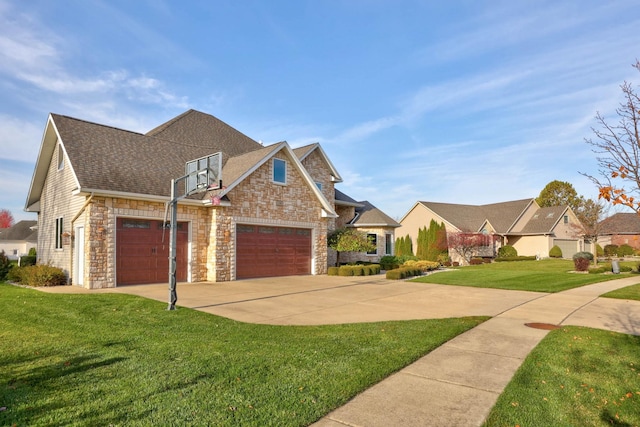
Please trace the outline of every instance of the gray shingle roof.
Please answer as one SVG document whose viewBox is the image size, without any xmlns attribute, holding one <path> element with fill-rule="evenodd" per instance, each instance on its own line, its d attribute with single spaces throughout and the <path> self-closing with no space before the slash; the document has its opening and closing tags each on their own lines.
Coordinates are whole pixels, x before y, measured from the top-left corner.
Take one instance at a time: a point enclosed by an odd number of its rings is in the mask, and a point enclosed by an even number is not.
<svg viewBox="0 0 640 427">
<path fill-rule="evenodd" d="M 81 187 L 87 189 L 104 190 L 163 196 L 170 196 L 171 179 L 185 175 L 185 162 L 221 151 L 224 164 L 233 156 L 264 148 L 261 145 L 210 115 L 191 110 L 146 134 L 142 134 L 88 122 L 60 115 L 51 114 Z"/>
<path fill-rule="evenodd" d="M 478 232 L 487 219 L 499 234 L 508 232 L 518 218 L 532 201 L 532 199 L 523 199 L 519 200 L 485 205 L 468 205 L 444 203 L 421 201 L 420 203 L 434 212 L 449 222 L 461 231 L 474 232 Z"/>
<path fill-rule="evenodd" d="M 18 222 L 11 227 L 4 229 L 0 229 L 0 241 L 18 241 L 37 242 L 37 229 L 32 229 L 37 226 L 37 221 L 33 220 L 23 220 Z"/>
<path fill-rule="evenodd" d="M 640 216 L 636 213 L 617 213 L 605 219 L 601 223 L 601 234 L 640 234 Z"/>
<path fill-rule="evenodd" d="M 544 234 L 551 233 L 555 225 L 561 218 L 567 209 L 567 206 L 557 206 L 555 207 L 547 207 L 539 208 L 519 233 L 526 234 Z"/>
<path fill-rule="evenodd" d="M 399 227 L 402 225 L 387 215 L 368 201 L 360 201 L 361 207 L 356 207 L 356 211 L 357 215 L 355 219 L 351 224 L 351 225 L 363 227 L 367 226 L 384 227 Z"/>
</svg>

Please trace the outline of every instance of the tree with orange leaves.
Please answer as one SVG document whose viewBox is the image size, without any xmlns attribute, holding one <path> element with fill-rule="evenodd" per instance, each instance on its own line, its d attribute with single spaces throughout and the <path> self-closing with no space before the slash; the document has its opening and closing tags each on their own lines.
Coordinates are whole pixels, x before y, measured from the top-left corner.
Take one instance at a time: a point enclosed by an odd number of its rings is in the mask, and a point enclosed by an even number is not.
<svg viewBox="0 0 640 427">
<path fill-rule="evenodd" d="M 596 116 L 597 128 L 592 128 L 595 138 L 584 139 L 588 144 L 592 146 L 592 150 L 597 156 L 600 177 L 596 177 L 583 173 L 595 183 L 599 190 L 599 197 L 615 205 L 627 206 L 640 214 L 640 96 L 632 84 L 626 81 L 620 86 L 623 93 L 624 100 L 616 110 L 619 119 L 617 123 L 611 124 L 598 112 Z M 633 67 L 640 71 L 640 61 L 636 61 Z"/>
</svg>

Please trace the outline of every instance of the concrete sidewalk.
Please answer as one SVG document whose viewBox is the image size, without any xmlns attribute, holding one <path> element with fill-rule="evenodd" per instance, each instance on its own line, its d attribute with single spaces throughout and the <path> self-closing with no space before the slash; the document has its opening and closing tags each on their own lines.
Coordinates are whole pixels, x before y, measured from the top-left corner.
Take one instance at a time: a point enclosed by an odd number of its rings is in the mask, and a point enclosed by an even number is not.
<svg viewBox="0 0 640 427">
<path fill-rule="evenodd" d="M 178 306 L 187 307 L 245 322 L 286 325 L 307 325 L 455 317 L 478 315 L 493 316 L 490 320 L 448 342 L 411 365 L 382 381 L 314 424 L 319 427 L 367 426 L 480 426 L 500 394 L 524 359 L 549 331 L 524 326 L 529 323 L 586 326 L 640 335 L 640 302 L 599 298 L 601 294 L 640 282 L 637 276 L 590 285 L 554 294 L 390 281 L 380 276 L 351 277 L 321 276 L 298 276 L 219 283 L 178 284 Z M 40 289 L 49 292 L 114 292 L 132 294 L 167 302 L 168 296 L 167 283 L 91 291 L 72 287 Z"/>
<path fill-rule="evenodd" d="M 446 343 L 413 364 L 375 385 L 313 425 L 317 427 L 362 426 L 481 426 L 498 397 L 528 354 L 549 331 L 528 327 L 525 323 L 547 323 L 557 325 L 579 325 L 614 330 L 640 336 L 640 302 L 597 298 L 603 293 L 638 283 L 637 276 L 623 279 L 591 285 L 555 294 L 548 294 L 507 310 L 486 322 Z"/>
</svg>

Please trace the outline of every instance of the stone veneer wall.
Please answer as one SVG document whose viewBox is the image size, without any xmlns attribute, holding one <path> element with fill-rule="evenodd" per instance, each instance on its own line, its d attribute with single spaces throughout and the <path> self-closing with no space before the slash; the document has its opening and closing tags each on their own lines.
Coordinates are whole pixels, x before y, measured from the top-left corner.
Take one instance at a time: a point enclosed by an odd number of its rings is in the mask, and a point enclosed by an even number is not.
<svg viewBox="0 0 640 427">
<path fill-rule="evenodd" d="M 116 221 L 117 217 L 139 218 L 160 220 L 164 219 L 165 208 L 163 203 L 126 199 L 102 197 L 94 197 L 87 209 L 89 214 L 85 216 L 85 275 L 84 286 L 88 288 L 108 288 L 116 286 Z M 190 273 L 190 282 L 207 280 L 207 270 L 208 242 L 211 225 L 209 208 L 178 204 L 178 220 L 189 222 L 190 226 L 190 252 L 188 269 Z"/>
<path fill-rule="evenodd" d="M 272 183 L 272 162 L 271 158 L 227 194 L 232 206 L 216 206 L 212 218 L 212 242 L 215 235 L 215 244 L 210 245 L 208 262 L 209 270 L 208 280 L 225 281 L 235 279 L 235 234 L 236 224 L 251 224 L 307 228 L 312 230 L 312 274 L 325 274 L 327 269 L 327 250 L 326 241 L 327 225 L 330 219 L 321 217 L 321 205 L 316 196 L 293 165 L 291 160 L 285 153 L 281 152 L 273 156 L 287 161 L 287 185 Z"/>
</svg>

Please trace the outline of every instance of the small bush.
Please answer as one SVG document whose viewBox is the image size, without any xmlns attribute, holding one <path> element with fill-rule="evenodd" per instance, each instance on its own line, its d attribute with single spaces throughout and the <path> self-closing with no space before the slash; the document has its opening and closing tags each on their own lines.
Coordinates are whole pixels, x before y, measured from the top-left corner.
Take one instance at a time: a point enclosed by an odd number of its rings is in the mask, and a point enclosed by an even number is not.
<svg viewBox="0 0 640 427">
<path fill-rule="evenodd" d="M 596 245 L 596 255 L 599 257 L 604 256 L 604 251 L 601 245 L 597 244 Z"/>
<path fill-rule="evenodd" d="M 67 278 L 62 269 L 44 264 L 39 264 L 34 266 L 20 267 L 16 268 L 16 270 L 20 270 L 15 275 L 19 282 L 25 285 L 36 287 L 59 286 L 67 285 Z"/>
<path fill-rule="evenodd" d="M 471 265 L 479 265 L 483 264 L 483 259 L 478 257 L 474 257 L 473 259 L 472 257 L 469 263 Z"/>
<path fill-rule="evenodd" d="M 31 266 L 36 264 L 36 256 L 34 255 L 28 255 L 24 256 L 21 256 L 19 265 L 22 267 Z"/>
<path fill-rule="evenodd" d="M 6 279 L 9 272 L 12 268 L 12 265 L 8 257 L 5 253 L 3 249 L 1 252 L 0 250 L 0 281 L 4 281 Z"/>
<path fill-rule="evenodd" d="M 359 265 L 357 265 L 351 267 L 353 274 L 353 276 L 363 276 L 364 274 L 363 267 Z"/>
<path fill-rule="evenodd" d="M 405 278 L 404 272 L 400 269 L 394 269 L 386 272 L 386 278 L 390 280 L 400 280 Z"/>
<path fill-rule="evenodd" d="M 381 270 L 381 266 L 378 264 L 373 264 L 369 266 L 370 271 L 371 269 L 371 274 L 375 275 L 380 274 Z"/>
<path fill-rule="evenodd" d="M 509 245 L 505 245 L 505 246 L 500 247 L 498 251 L 498 256 L 499 258 L 510 257 L 516 257 L 518 256 L 517 251 L 513 246 Z"/>
<path fill-rule="evenodd" d="M 603 251 L 605 256 L 616 256 L 618 253 L 618 247 L 617 245 L 609 244 L 604 246 Z"/>
<path fill-rule="evenodd" d="M 562 251 L 559 246 L 555 245 L 550 249 L 549 254 L 549 256 L 553 258 L 562 258 Z"/>
<path fill-rule="evenodd" d="M 630 245 L 626 244 L 623 244 L 618 247 L 617 255 L 622 257 L 626 256 L 630 256 L 634 254 L 634 250 Z"/>
<path fill-rule="evenodd" d="M 572 257 L 574 261 L 577 259 L 582 258 L 592 261 L 593 259 L 594 258 L 592 253 L 584 251 L 581 252 L 577 252 L 575 255 L 574 253 L 573 257 Z"/>
<path fill-rule="evenodd" d="M 339 273 L 339 267 L 329 267 L 328 270 L 328 275 L 333 276 L 337 276 Z"/>
<path fill-rule="evenodd" d="M 37 248 L 33 247 L 29 249 L 28 256 L 33 256 L 35 257 L 37 255 L 36 250 L 36 249 Z"/>
<path fill-rule="evenodd" d="M 352 266 L 344 265 L 345 266 L 340 266 L 339 269 L 338 275 L 341 276 L 353 276 L 353 271 Z"/>
<path fill-rule="evenodd" d="M 589 274 L 600 274 L 611 271 L 612 270 L 611 265 L 605 265 L 595 268 L 591 268 L 587 271 L 589 271 Z"/>
<path fill-rule="evenodd" d="M 590 260 L 586 258 L 580 257 L 576 258 L 574 258 L 574 262 L 575 270 L 578 271 L 589 271 Z"/>
<path fill-rule="evenodd" d="M 406 262 L 402 265 L 402 268 L 414 268 L 419 270 L 424 273 L 424 272 L 431 271 L 437 269 L 440 265 L 438 262 L 425 260 L 413 261 L 415 260 L 411 260 Z"/>
</svg>

